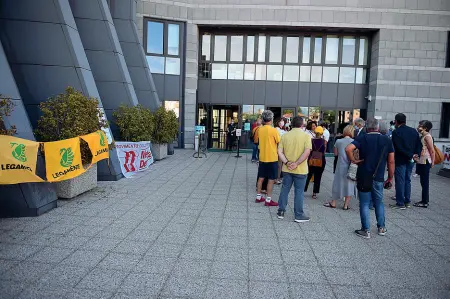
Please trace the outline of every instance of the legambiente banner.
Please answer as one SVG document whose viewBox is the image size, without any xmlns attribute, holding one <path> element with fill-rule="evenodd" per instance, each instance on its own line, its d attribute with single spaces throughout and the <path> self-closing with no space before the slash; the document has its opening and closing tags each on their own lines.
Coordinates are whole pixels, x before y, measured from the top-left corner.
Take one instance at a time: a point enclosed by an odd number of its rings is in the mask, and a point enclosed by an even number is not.
<svg viewBox="0 0 450 299">
<path fill-rule="evenodd" d="M 151 147 L 151 141 L 143 141 L 141 142 L 115 142 L 116 151 L 119 159 L 122 172 L 125 177 L 128 178 L 132 177 L 136 173 L 148 169 L 150 165 L 154 162 L 153 156 L 150 149 Z"/>
</svg>

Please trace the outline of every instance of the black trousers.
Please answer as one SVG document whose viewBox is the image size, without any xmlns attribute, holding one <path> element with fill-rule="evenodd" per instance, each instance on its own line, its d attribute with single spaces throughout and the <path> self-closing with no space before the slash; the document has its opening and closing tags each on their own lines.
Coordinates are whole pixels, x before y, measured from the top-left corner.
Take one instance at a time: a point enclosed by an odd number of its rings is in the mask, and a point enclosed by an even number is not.
<svg viewBox="0 0 450 299">
<path fill-rule="evenodd" d="M 338 156 L 334 156 L 333 172 L 334 173 L 335 173 L 337 165 L 338 160 Z"/>
<path fill-rule="evenodd" d="M 420 181 L 422 188 L 422 201 L 420 202 L 428 204 L 429 202 L 429 181 L 431 165 L 427 160 L 426 164 L 416 164 L 416 173 L 420 175 Z"/>
<path fill-rule="evenodd" d="M 324 171 L 325 167 L 325 163 L 323 167 L 315 167 L 309 166 L 309 171 L 306 182 L 304 191 L 306 192 L 308 188 L 310 180 L 314 174 L 314 182 L 313 193 L 320 193 L 320 186 L 322 175 Z"/>
</svg>

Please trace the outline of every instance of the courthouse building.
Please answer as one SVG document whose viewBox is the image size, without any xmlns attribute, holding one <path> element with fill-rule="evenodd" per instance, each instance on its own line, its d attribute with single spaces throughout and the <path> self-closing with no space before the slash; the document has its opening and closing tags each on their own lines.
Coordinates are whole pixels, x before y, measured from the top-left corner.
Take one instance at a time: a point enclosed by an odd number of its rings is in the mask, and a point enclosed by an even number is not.
<svg viewBox="0 0 450 299">
<path fill-rule="evenodd" d="M 232 118 L 245 130 L 263 109 L 271 109 L 277 118 L 299 115 L 330 124 L 332 135 L 342 125 L 358 117 L 376 117 L 390 121 L 397 112 L 405 112 L 412 127 L 421 119 L 432 120 L 434 138 L 448 142 L 450 121 L 450 59 L 449 55 L 450 1 L 442 0 L 176 0 L 0 0 L 0 93 L 10 97 L 16 102 L 16 111 L 6 122 L 18 125 L 19 137 L 34 138 L 32 132 L 39 115 L 39 103 L 71 86 L 99 99 L 108 119 L 112 120 L 112 112 L 122 104 L 131 105 L 141 104 L 152 109 L 162 106 L 175 111 L 180 121 L 179 147 L 193 147 L 196 124 L 206 126 L 209 147 L 224 148 L 226 126 Z M 248 146 L 248 132 L 243 131 L 242 146 Z"/>
</svg>

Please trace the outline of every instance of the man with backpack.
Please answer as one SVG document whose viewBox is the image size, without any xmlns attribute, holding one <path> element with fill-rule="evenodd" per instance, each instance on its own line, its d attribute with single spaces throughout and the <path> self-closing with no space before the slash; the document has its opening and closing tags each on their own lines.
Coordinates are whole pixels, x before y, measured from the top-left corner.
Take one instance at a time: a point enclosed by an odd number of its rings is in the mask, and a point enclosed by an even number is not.
<svg viewBox="0 0 450 299">
<path fill-rule="evenodd" d="M 252 142 L 252 163 L 254 163 L 258 161 L 259 159 L 259 154 L 258 143 L 254 141 L 258 139 L 254 137 L 257 136 L 257 135 L 258 131 L 261 126 L 261 120 L 262 119 L 258 118 L 251 132 L 250 139 Z"/>
</svg>

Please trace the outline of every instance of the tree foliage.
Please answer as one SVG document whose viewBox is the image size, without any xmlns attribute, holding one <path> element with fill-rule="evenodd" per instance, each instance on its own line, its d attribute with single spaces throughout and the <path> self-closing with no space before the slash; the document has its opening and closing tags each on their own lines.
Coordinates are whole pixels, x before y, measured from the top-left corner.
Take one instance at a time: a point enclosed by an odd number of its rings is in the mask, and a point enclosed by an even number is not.
<svg viewBox="0 0 450 299">
<path fill-rule="evenodd" d="M 9 127 L 11 128 L 7 128 L 3 117 L 10 116 L 14 108 L 14 103 L 8 98 L 0 94 L 0 135 L 7 135 L 11 136 L 16 134 L 16 127 L 13 125 Z"/>
<path fill-rule="evenodd" d="M 113 113 L 115 120 L 114 120 L 119 129 L 120 135 L 122 141 L 130 141 L 134 142 L 145 141 L 150 141 L 152 137 L 153 127 L 154 129 L 154 123 L 153 116 L 150 110 L 140 105 L 135 106 L 120 106 L 118 110 Z"/>
<path fill-rule="evenodd" d="M 178 131 L 178 120 L 175 113 L 172 111 L 168 111 L 162 106 L 155 111 L 154 116 L 154 126 L 151 141 L 157 144 L 161 144 L 170 143 L 174 141 L 177 135 Z"/>
</svg>

